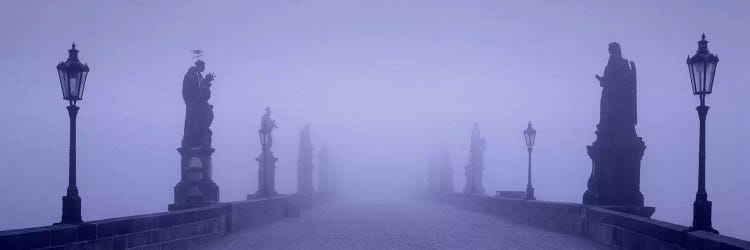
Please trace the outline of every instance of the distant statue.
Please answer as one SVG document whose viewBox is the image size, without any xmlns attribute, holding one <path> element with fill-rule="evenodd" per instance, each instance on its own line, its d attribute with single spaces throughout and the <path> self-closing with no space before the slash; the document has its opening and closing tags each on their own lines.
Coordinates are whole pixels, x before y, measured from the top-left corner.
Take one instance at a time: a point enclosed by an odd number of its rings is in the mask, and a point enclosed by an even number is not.
<svg viewBox="0 0 750 250">
<path fill-rule="evenodd" d="M 481 137 L 480 130 L 476 121 L 471 132 L 470 143 L 470 150 L 469 161 L 465 168 L 465 179 L 466 177 L 465 186 L 463 192 L 475 194 L 484 194 L 485 190 L 483 186 L 483 161 L 484 163 L 483 153 L 486 148 L 486 140 Z"/>
<path fill-rule="evenodd" d="M 275 162 L 279 159 L 274 156 L 271 148 L 273 143 L 272 134 L 273 129 L 277 128 L 275 121 L 270 118 L 271 112 L 270 107 L 265 107 L 265 113 L 261 119 L 261 127 L 258 131 L 262 147 L 261 155 L 255 159 L 259 162 L 258 183 L 258 189 L 255 194 L 248 195 L 247 199 L 268 198 L 277 195 L 275 188 Z"/>
<path fill-rule="evenodd" d="M 313 187 L 313 148 L 310 135 L 310 129 L 309 125 L 305 125 L 300 134 L 300 140 L 298 160 L 298 170 L 297 168 L 298 180 L 297 187 L 299 193 L 312 193 L 315 191 Z"/>
<path fill-rule="evenodd" d="M 203 147 L 207 148 L 211 147 L 211 140 L 212 132 L 209 128 L 214 118 L 213 111 L 213 105 L 208 104 L 211 94 L 210 88 L 215 75 L 210 73 L 204 77 L 202 73 L 205 69 L 205 64 L 202 60 L 195 61 L 195 66 L 190 67 L 184 76 L 182 92 L 183 98 L 186 105 L 186 115 L 184 129 L 184 134 L 182 142 L 182 146 L 186 148 L 191 147 Z"/>
<path fill-rule="evenodd" d="M 270 118 L 271 112 L 270 107 L 265 107 L 265 113 L 261 119 L 261 128 L 259 131 L 259 135 L 261 139 L 261 143 L 264 150 L 270 149 L 272 147 L 273 141 L 271 133 L 273 129 L 277 128 L 275 121 Z"/>
</svg>

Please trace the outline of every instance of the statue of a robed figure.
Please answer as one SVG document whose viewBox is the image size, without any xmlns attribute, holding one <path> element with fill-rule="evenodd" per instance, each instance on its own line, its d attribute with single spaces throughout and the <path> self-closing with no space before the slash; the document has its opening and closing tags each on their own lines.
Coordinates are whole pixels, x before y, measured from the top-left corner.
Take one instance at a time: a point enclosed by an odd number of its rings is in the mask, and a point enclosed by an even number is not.
<svg viewBox="0 0 750 250">
<path fill-rule="evenodd" d="M 258 178 L 258 189 L 255 194 L 248 195 L 247 199 L 266 198 L 275 196 L 278 194 L 275 190 L 275 162 L 279 159 L 274 157 L 273 152 L 270 150 L 273 144 L 272 131 L 277 127 L 274 120 L 270 119 L 271 111 L 270 107 L 265 107 L 265 113 L 261 119 L 260 128 L 258 132 L 259 137 L 262 149 L 262 151 L 259 157 L 255 158 L 259 163 Z"/>
<path fill-rule="evenodd" d="M 470 143 L 470 152 L 469 161 L 465 168 L 465 176 L 466 180 L 463 192 L 471 194 L 485 194 L 485 190 L 483 186 L 483 161 L 484 163 L 483 153 L 486 148 L 486 143 L 485 139 L 481 137 L 477 123 L 474 123 L 474 127 L 471 133 Z"/>
<path fill-rule="evenodd" d="M 622 57 L 619 43 L 609 43 L 609 60 L 603 76 L 595 75 L 602 89 L 602 93 L 600 105 L 600 118 L 596 133 L 597 137 L 593 144 L 587 147 L 588 154 L 592 160 L 592 171 L 588 183 L 588 188 L 583 197 L 583 203 L 589 205 L 596 205 L 615 210 L 648 217 L 654 212 L 654 207 L 644 207 L 644 199 L 640 189 L 640 174 L 641 160 L 646 147 L 641 137 L 637 136 L 635 128 L 637 121 L 637 87 L 635 63 Z"/>
<path fill-rule="evenodd" d="M 313 148 L 311 139 L 310 134 L 310 129 L 309 125 L 305 125 L 300 134 L 300 142 L 298 155 L 297 184 L 297 192 L 307 194 L 315 192 L 313 185 L 313 171 L 314 167 L 313 162 Z"/>
<path fill-rule="evenodd" d="M 204 77 L 202 73 L 205 69 L 205 63 L 199 59 L 186 73 L 183 80 L 182 93 L 186 107 L 184 131 L 181 147 L 177 149 L 181 156 L 181 180 L 174 188 L 174 204 L 169 204 L 169 210 L 185 209 L 218 203 L 219 199 L 219 189 L 212 179 L 212 165 L 211 156 L 215 149 L 211 147 L 211 139 L 212 133 L 210 126 L 214 118 L 212 105 L 207 102 L 211 96 L 210 88 L 215 76 L 211 72 Z"/>
</svg>

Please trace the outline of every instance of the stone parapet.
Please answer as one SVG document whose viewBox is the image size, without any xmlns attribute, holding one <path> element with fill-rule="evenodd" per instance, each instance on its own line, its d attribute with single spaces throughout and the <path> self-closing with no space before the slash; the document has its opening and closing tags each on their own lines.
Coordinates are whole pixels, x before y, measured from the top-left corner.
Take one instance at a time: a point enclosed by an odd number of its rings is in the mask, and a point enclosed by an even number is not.
<svg viewBox="0 0 750 250">
<path fill-rule="evenodd" d="M 328 195 L 316 193 L 304 195 L 287 195 L 266 199 L 259 199 L 218 204 L 204 207 L 167 212 L 123 217 L 87 222 L 81 225 L 58 225 L 14 230 L 0 231 L 0 249 L 6 250 L 27 249 L 190 249 L 216 239 L 230 232 L 259 226 L 291 216 L 299 216 L 299 210 L 311 207 L 327 199 Z"/>
<path fill-rule="evenodd" d="M 688 232 L 687 227 L 657 220 L 598 207 L 572 203 L 514 199 L 499 197 L 452 193 L 448 194 L 428 194 L 429 199 L 472 210 L 493 214 L 515 222 L 526 224 L 550 230 L 584 237 L 616 249 L 694 249 L 698 250 L 719 249 L 750 249 L 750 241 L 730 237 L 703 231 Z"/>
</svg>

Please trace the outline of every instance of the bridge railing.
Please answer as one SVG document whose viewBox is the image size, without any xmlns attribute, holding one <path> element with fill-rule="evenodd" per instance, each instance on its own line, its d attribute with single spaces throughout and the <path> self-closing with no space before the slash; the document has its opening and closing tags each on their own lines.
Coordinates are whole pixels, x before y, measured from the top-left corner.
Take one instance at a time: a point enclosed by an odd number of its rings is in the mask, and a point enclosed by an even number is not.
<svg viewBox="0 0 750 250">
<path fill-rule="evenodd" d="M 220 237 L 227 233 L 237 230 L 255 227 L 288 217 L 299 216 L 299 210 L 308 208 L 324 200 L 326 196 L 322 194 L 296 195 L 280 196 L 268 199 L 261 199 L 223 203 L 211 206 L 184 210 L 115 218 L 88 222 L 82 225 L 60 225 L 23 229 L 0 231 L 0 249 L 125 249 L 145 248 L 166 249 L 189 249 Z"/>
<path fill-rule="evenodd" d="M 614 248 L 638 249 L 750 249 L 750 242 L 722 235 L 701 231 L 688 232 L 686 227 L 679 225 L 593 206 L 571 203 L 516 199 L 454 193 L 445 194 L 429 194 L 430 198 L 445 203 L 477 211 L 493 214 L 517 222 L 555 231 L 581 236 Z"/>
</svg>

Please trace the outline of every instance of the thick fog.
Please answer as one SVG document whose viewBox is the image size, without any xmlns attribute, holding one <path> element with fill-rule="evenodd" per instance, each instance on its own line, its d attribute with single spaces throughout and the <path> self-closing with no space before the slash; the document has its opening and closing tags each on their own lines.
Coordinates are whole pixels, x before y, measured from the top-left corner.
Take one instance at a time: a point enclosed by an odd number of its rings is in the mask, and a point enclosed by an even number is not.
<svg viewBox="0 0 750 250">
<path fill-rule="evenodd" d="M 641 189 L 647 205 L 657 207 L 653 218 L 690 226 L 697 183 L 698 135 L 697 97 L 692 95 L 685 57 L 694 54 L 701 33 L 706 32 L 710 50 L 720 57 L 713 94 L 708 98 L 707 147 L 707 190 L 713 205 L 713 226 L 723 234 L 750 239 L 750 170 L 748 166 L 750 65 L 748 1 L 675 1 L 407 1 L 16 1 L 4 3 L 0 18 L 3 34 L 0 44 L 0 229 L 49 225 L 60 220 L 61 200 L 67 185 L 68 119 L 55 68 L 75 41 L 82 60 L 91 68 L 78 118 L 78 178 L 84 221 L 164 211 L 173 200 L 173 186 L 180 180 L 178 148 L 182 137 L 185 108 L 181 95 L 182 77 L 195 60 L 189 51 L 202 48 L 207 72 L 216 72 L 210 103 L 214 104 L 213 143 L 214 179 L 220 187 L 222 201 L 242 200 L 257 189 L 257 157 L 261 150 L 257 132 L 264 107 L 270 106 L 279 128 L 274 131 L 277 190 L 282 193 L 295 192 L 299 131 L 309 123 L 316 154 L 323 144 L 329 147 L 342 192 L 359 197 L 404 194 L 414 190 L 436 147 L 442 145 L 450 152 L 457 192 L 463 187 L 471 129 L 476 121 L 486 142 L 484 181 L 489 195 L 498 190 L 524 190 L 526 183 L 526 152 L 522 131 L 531 120 L 538 132 L 534 156 L 533 182 L 538 199 L 581 203 L 592 165 L 585 148 L 594 141 L 602 88 L 593 76 L 604 72 L 610 42 L 620 42 L 624 57 L 635 62 L 638 69 L 638 132 L 647 146 L 642 162 Z"/>
</svg>

